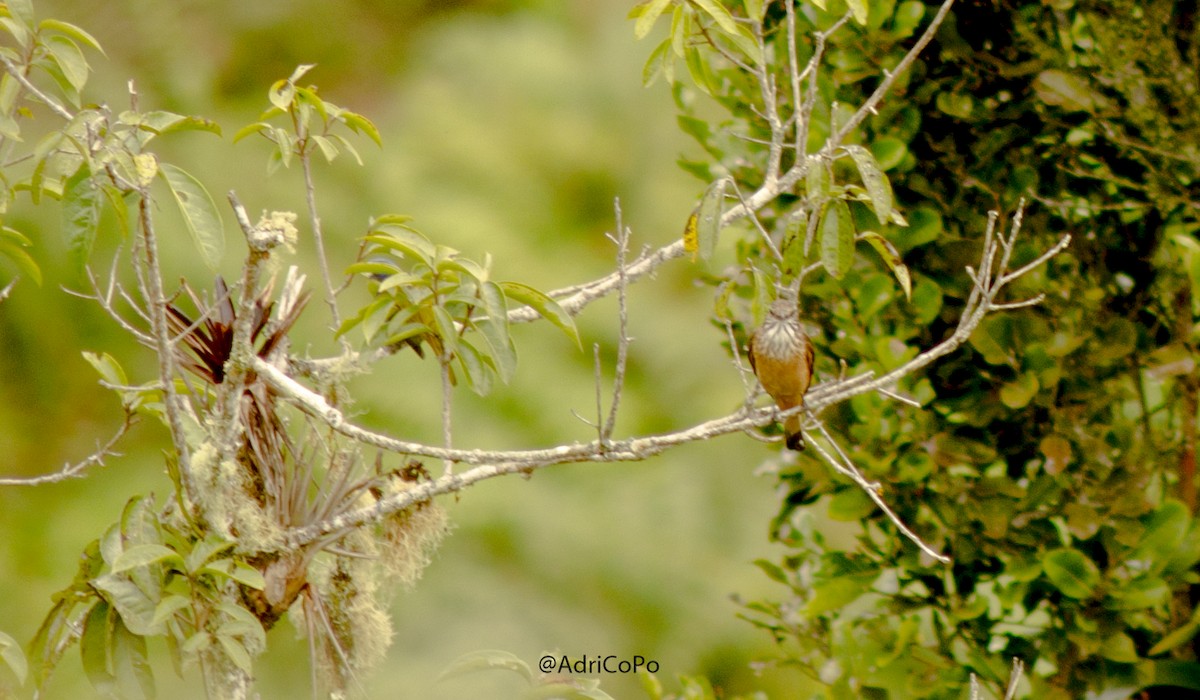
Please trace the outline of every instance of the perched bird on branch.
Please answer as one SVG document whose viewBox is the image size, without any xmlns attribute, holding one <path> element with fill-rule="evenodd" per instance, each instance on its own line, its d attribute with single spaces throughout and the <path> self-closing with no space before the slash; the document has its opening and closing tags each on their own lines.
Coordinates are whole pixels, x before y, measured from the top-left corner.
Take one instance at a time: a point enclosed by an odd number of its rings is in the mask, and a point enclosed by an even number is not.
<svg viewBox="0 0 1200 700">
<path fill-rule="evenodd" d="M 762 387 L 774 400 L 781 411 L 803 405 L 803 398 L 811 383 L 814 360 L 814 349 L 800 323 L 796 300 L 780 298 L 773 302 L 762 325 L 751 335 L 749 343 L 749 361 Z M 804 450 L 800 414 L 793 414 L 783 423 L 787 446 L 794 450 Z"/>
</svg>

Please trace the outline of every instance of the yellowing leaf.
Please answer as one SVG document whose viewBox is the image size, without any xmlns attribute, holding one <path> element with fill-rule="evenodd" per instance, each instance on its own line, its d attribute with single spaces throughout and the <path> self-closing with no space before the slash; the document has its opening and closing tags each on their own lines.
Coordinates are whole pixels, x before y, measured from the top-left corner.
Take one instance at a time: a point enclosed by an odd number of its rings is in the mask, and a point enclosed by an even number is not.
<svg viewBox="0 0 1200 700">
<path fill-rule="evenodd" d="M 890 217 L 894 202 L 893 194 L 890 183 L 870 150 L 860 145 L 844 146 L 855 162 L 871 201 L 873 209 L 881 225 L 886 225 Z"/>
<path fill-rule="evenodd" d="M 686 252 L 690 253 L 692 257 L 692 262 L 696 260 L 699 248 L 697 225 L 699 216 L 697 211 L 693 211 L 689 216 L 685 225 L 683 237 L 684 248 Z"/>
<path fill-rule="evenodd" d="M 868 242 L 876 251 L 894 275 L 906 295 L 906 299 L 911 299 L 912 288 L 911 277 L 908 269 L 902 261 L 898 251 L 892 244 L 876 232 L 864 232 L 859 236 Z"/>
</svg>

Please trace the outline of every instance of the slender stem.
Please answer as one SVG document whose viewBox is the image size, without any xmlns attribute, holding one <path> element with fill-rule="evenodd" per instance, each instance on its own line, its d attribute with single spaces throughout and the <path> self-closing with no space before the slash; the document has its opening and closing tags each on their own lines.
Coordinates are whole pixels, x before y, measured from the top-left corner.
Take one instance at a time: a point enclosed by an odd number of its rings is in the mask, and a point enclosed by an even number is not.
<svg viewBox="0 0 1200 700">
<path fill-rule="evenodd" d="M 312 174 L 310 151 L 307 147 L 302 147 L 300 155 L 300 159 L 305 182 L 306 201 L 309 217 L 313 232 L 319 266 L 321 271 L 326 293 L 326 302 L 330 309 L 332 325 L 335 329 L 341 326 L 340 316 L 337 305 L 336 294 L 327 259 L 321 222 L 318 212 L 315 190 Z"/>
<path fill-rule="evenodd" d="M 176 371 L 173 346 L 171 342 L 166 309 L 168 303 L 164 292 L 149 192 L 145 187 L 138 191 L 139 199 L 138 204 L 141 251 L 144 258 L 141 265 L 133 265 L 139 272 L 138 278 L 142 293 L 146 300 L 151 323 L 151 332 L 158 364 L 159 380 L 162 386 L 165 412 L 175 452 L 178 456 L 179 474 L 185 497 L 194 506 L 197 502 L 191 473 L 190 452 L 181 417 L 181 400 L 176 391 L 174 379 Z"/>
</svg>

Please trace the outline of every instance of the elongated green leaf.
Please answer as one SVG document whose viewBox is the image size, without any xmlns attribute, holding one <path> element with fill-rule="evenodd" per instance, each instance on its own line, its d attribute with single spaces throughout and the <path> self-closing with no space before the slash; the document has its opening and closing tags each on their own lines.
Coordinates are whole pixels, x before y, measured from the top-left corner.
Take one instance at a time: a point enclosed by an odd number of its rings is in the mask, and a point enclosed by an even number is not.
<svg viewBox="0 0 1200 700">
<path fill-rule="evenodd" d="M 911 276 L 898 251 L 891 243 L 878 233 L 869 231 L 858 235 L 862 239 L 867 241 L 876 251 L 894 275 L 906 295 L 906 299 L 911 299 L 912 289 Z"/>
<path fill-rule="evenodd" d="M 507 298 L 529 306 L 542 316 L 561 329 L 581 348 L 581 340 L 573 319 L 558 303 L 542 292 L 532 287 L 516 282 L 502 282 L 498 284 Z"/>
<path fill-rule="evenodd" d="M 192 605 L 191 599 L 184 595 L 174 593 L 166 596 L 162 599 L 156 607 L 154 615 L 152 619 L 152 624 L 156 625 L 164 623 L 173 617 L 176 612 Z"/>
<path fill-rule="evenodd" d="M 650 0 L 636 8 L 639 14 L 635 22 L 634 34 L 637 39 L 642 39 L 648 34 L 661 15 L 671 3 L 671 0 Z"/>
<path fill-rule="evenodd" d="M 39 23 L 39 29 L 52 31 L 61 33 L 78 42 L 87 45 L 102 54 L 106 54 L 105 53 L 99 42 L 89 33 L 83 29 L 73 24 L 54 19 L 45 19 Z M 9 3 L 10 8 L 13 3 Z"/>
<path fill-rule="evenodd" d="M 847 3 L 856 22 L 860 25 L 865 26 L 868 18 L 868 4 L 866 0 L 846 0 Z"/>
<path fill-rule="evenodd" d="M 28 674 L 28 662 L 18 642 L 6 633 L 0 631 L 0 659 L 16 676 L 19 684 L 24 684 Z"/>
<path fill-rule="evenodd" d="M 852 218 L 847 204 L 841 200 L 836 200 L 826 207 L 821 224 L 821 242 L 822 262 L 827 271 L 836 279 L 841 279 L 849 270 L 853 264 L 854 241 L 855 237 Z"/>
<path fill-rule="evenodd" d="M 64 184 L 62 214 L 62 227 L 70 254 L 72 266 L 78 273 L 82 274 L 94 245 L 100 213 L 100 199 L 98 190 L 92 178 L 92 171 L 85 162 Z"/>
<path fill-rule="evenodd" d="M 714 251 L 719 236 L 726 189 L 728 184 L 728 178 L 720 178 L 707 187 L 696 210 L 696 232 L 697 250 L 701 258 L 705 260 L 710 259 Z"/>
<path fill-rule="evenodd" d="M 377 244 L 387 249 L 394 250 L 402 253 L 433 268 L 436 255 L 436 246 L 425 236 L 406 226 L 400 225 L 383 225 L 376 228 L 366 237 L 367 241 Z"/>
<path fill-rule="evenodd" d="M 464 338 L 459 338 L 456 345 L 457 350 L 456 357 L 467 379 L 467 383 L 473 391 L 482 396 L 490 392 L 492 385 L 492 372 L 488 369 L 493 365 L 487 362 L 488 356 L 468 340 Z"/>
<path fill-rule="evenodd" d="M 715 0 L 692 0 L 690 1 L 699 7 L 714 20 L 723 31 L 730 34 L 736 34 L 738 31 L 738 25 L 727 8 Z"/>
<path fill-rule="evenodd" d="M 0 255 L 9 259 L 18 269 L 21 273 L 31 278 L 39 287 L 42 283 L 42 272 L 33 257 L 24 249 L 27 245 L 20 242 L 24 237 L 14 230 L 5 227 L 0 229 Z M 6 233 L 14 234 L 20 238 L 5 236 Z"/>
<path fill-rule="evenodd" d="M 169 163 L 160 163 L 159 168 L 178 205 L 188 231 L 202 259 L 209 268 L 215 270 L 218 266 L 223 253 L 224 243 L 224 232 L 222 218 L 209 192 L 199 181 L 185 171 Z"/>
<path fill-rule="evenodd" d="M 159 135 L 179 131 L 202 131 L 212 133 L 221 136 L 221 127 L 215 122 L 204 118 L 177 114 L 166 111 L 153 111 L 141 115 L 141 125 Z"/>
<path fill-rule="evenodd" d="M 148 656 L 146 638 L 133 634 L 118 620 L 114 626 L 113 643 L 113 664 L 121 696 L 128 698 L 138 697 L 137 690 L 143 698 L 155 698 L 155 683 Z"/>
<path fill-rule="evenodd" d="M 229 660 L 241 670 L 247 674 L 253 673 L 253 662 L 250 654 L 241 640 L 231 635 L 225 634 L 218 632 L 215 637 Z"/>
<path fill-rule="evenodd" d="M 872 203 L 873 210 L 881 225 L 886 225 L 890 217 L 894 202 L 893 192 L 889 181 L 870 150 L 860 145 L 845 146 L 846 151 L 850 154 L 856 165 Z"/>
<path fill-rule="evenodd" d="M 89 68 L 85 58 L 78 46 L 73 40 L 64 36 L 52 36 L 45 40 L 44 44 L 61 71 L 63 76 L 76 92 L 81 92 L 86 85 Z"/>
<path fill-rule="evenodd" d="M 382 142 L 380 132 L 374 123 L 368 118 L 360 114 L 347 110 L 343 110 L 338 117 L 346 124 L 346 126 L 356 133 L 364 133 L 381 148 Z"/>
<path fill-rule="evenodd" d="M 91 581 L 92 585 L 100 592 L 102 596 L 119 614 L 123 621 L 130 630 L 138 634 L 151 636 L 162 633 L 162 626 L 153 624 L 157 600 L 151 600 L 139 587 L 126 577 L 110 574 L 105 574 Z"/>
<path fill-rule="evenodd" d="M 507 307 L 503 290 L 495 282 L 487 281 L 480 286 L 480 295 L 487 317 L 477 322 L 476 326 L 487 342 L 492 360 L 498 374 L 503 382 L 507 383 L 515 373 L 517 357 L 509 331 L 507 316 Z"/>
<path fill-rule="evenodd" d="M 1043 569 L 1052 584 L 1068 597 L 1078 599 L 1088 598 L 1092 595 L 1100 580 L 1100 573 L 1095 564 L 1080 551 L 1068 548 L 1061 548 L 1047 553 L 1043 560 Z"/>
<path fill-rule="evenodd" d="M 82 662 L 85 673 L 93 687 L 101 697 L 112 697 L 116 691 L 116 679 L 109 667 L 111 634 L 110 607 L 107 603 L 102 601 L 95 603 L 85 618 L 80 644 Z"/>
<path fill-rule="evenodd" d="M 668 39 L 661 42 L 650 54 L 642 69 L 642 87 L 648 87 L 656 81 L 659 75 L 664 76 L 668 83 L 674 83 L 674 55 L 670 50 L 672 40 Z"/>
<path fill-rule="evenodd" d="M 117 360 L 109 353 L 98 354 L 84 351 L 82 354 L 85 359 L 101 376 L 104 381 L 116 385 L 127 385 L 128 381 L 125 373 Z"/>
<path fill-rule="evenodd" d="M 188 573 L 194 573 L 219 554 L 233 547 L 233 542 L 211 534 L 203 540 L 197 543 L 187 555 L 185 563 Z"/>
<path fill-rule="evenodd" d="M 458 336 L 458 331 L 455 324 L 448 311 L 443 306 L 433 306 L 432 309 L 434 321 L 434 327 L 438 335 L 441 339 L 448 352 L 452 355 L 457 352 Z"/>
<path fill-rule="evenodd" d="M 125 549 L 113 562 L 112 573 L 119 573 L 134 568 L 162 562 L 168 559 L 175 558 L 182 564 L 182 558 L 173 550 L 165 546 L 157 544 L 138 544 Z"/>
<path fill-rule="evenodd" d="M 34 24 L 34 12 L 31 0 L 6 0 L 5 4 L 12 17 L 19 20 L 28 28 L 32 28 Z"/>
</svg>

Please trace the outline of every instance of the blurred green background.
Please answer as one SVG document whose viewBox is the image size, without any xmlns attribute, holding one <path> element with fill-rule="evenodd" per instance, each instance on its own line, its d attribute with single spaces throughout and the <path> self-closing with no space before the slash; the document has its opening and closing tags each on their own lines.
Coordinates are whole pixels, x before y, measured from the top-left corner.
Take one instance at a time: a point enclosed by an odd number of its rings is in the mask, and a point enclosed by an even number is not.
<svg viewBox="0 0 1200 700">
<path fill-rule="evenodd" d="M 641 66 L 653 43 L 634 41 L 625 1 L 269 2 L 120 0 L 36 2 L 37 14 L 79 24 L 97 36 L 108 56 L 88 55 L 94 71 L 88 98 L 121 109 L 128 103 L 126 82 L 135 79 L 143 109 L 160 108 L 216 119 L 225 135 L 185 134 L 158 140 L 161 155 L 197 175 L 223 207 L 224 193 L 234 188 L 253 216 L 263 209 L 303 211 L 303 183 L 298 167 L 266 177 L 267 143 L 252 138 L 232 146 L 231 135 L 265 109 L 267 87 L 302 63 L 318 64 L 307 77 L 327 100 L 364 114 L 380 126 L 385 148 L 357 138 L 365 168 L 345 157 L 317 168 L 317 195 L 334 269 L 350 263 L 370 215 L 406 213 L 432 238 L 477 259 L 490 252 L 497 278 L 522 281 L 547 290 L 595 278 L 613 269 L 613 199 L 618 196 L 636 248 L 675 239 L 703 186 L 673 164 L 690 146 L 678 132 L 666 87 L 641 88 Z M 369 698 L 514 697 L 520 682 L 502 672 L 434 682 L 441 671 L 462 653 L 489 648 L 508 650 L 533 665 L 542 652 L 656 659 L 669 686 L 680 672 L 708 674 L 730 694 L 761 686 L 779 697 L 798 678 L 779 671 L 756 679 L 747 664 L 772 652 L 768 639 L 737 618 L 733 592 L 753 599 L 771 588 L 751 560 L 771 555 L 765 536 L 776 498 L 770 481 L 753 473 L 775 450 L 744 436 L 689 446 L 643 464 L 556 466 L 531 477 L 492 480 L 444 502 L 456 527 L 415 589 L 395 592 L 395 643 L 386 663 L 363 682 Z M 117 330 L 95 305 L 63 293 L 79 283 L 65 276 L 56 202 L 36 208 L 22 201 L 6 222 L 33 235 L 46 280 L 40 288 L 25 280 L 0 310 L 0 476 L 50 472 L 89 453 L 117 426 L 119 407 L 78 353 L 112 352 L 139 382 L 152 379 L 152 357 Z M 0 629 L 26 643 L 50 605 L 50 595 L 71 581 L 81 549 L 113 522 L 131 494 L 168 492 L 161 456 L 166 431 L 143 423 L 121 447 L 123 455 L 69 483 L 30 488 L 0 487 Z M 711 292 L 692 283 L 702 268 L 681 260 L 631 290 L 631 373 L 617 432 L 622 435 L 670 430 L 727 412 L 742 401 L 742 385 L 708 321 Z M 595 411 L 591 345 L 598 342 L 610 369 L 616 346 L 616 303 L 598 302 L 578 320 L 587 350 L 580 352 L 556 330 L 541 323 L 515 329 L 521 362 L 516 379 L 482 400 L 462 390 L 456 394 L 455 437 L 460 446 L 531 447 L 592 438 L 593 431 L 570 413 Z M 354 386 L 359 422 L 397 436 L 437 442 L 440 416 L 436 366 L 408 353 L 388 360 Z M 290 625 L 281 624 L 259 669 L 262 697 L 308 693 L 307 650 Z M 212 273 L 198 264 L 179 223 L 161 212 L 168 286 L 184 276 L 196 289 L 210 289 Z M 327 309 L 314 299 L 292 347 L 318 356 L 330 352 Z M 90 696 L 73 648 L 50 684 L 50 697 Z M 225 276 L 235 276 L 244 248 L 228 214 Z M 183 682 L 159 673 L 161 695 L 201 697 L 195 676 Z M 603 676 L 603 688 L 618 698 L 639 696 L 633 677 Z M 119 242 L 109 231 L 93 261 L 104 270 Z M 316 281 L 311 238 L 304 238 L 297 256 Z M 343 316 L 363 297 L 359 289 L 344 296 Z"/>
</svg>

